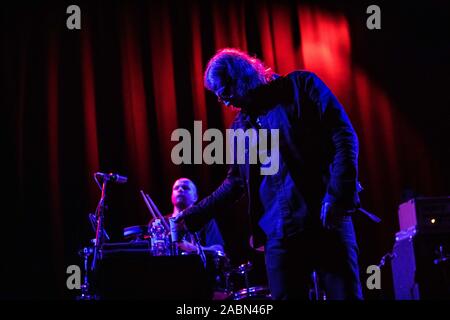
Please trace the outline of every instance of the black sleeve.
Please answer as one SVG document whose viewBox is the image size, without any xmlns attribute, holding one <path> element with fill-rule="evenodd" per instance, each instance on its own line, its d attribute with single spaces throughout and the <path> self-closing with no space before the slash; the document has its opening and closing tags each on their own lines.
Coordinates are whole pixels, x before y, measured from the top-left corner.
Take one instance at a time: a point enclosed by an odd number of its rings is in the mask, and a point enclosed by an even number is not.
<svg viewBox="0 0 450 320">
<path fill-rule="evenodd" d="M 226 207 L 238 201 L 245 193 L 245 185 L 243 180 L 239 175 L 238 169 L 236 165 L 230 165 L 226 178 L 222 183 L 212 194 L 205 198 L 197 204 L 185 210 L 185 216 L 184 220 L 187 228 L 190 231 L 199 231 L 207 222 L 211 220 L 216 213 L 221 211 Z"/>
<path fill-rule="evenodd" d="M 304 87 L 305 92 L 319 109 L 321 119 L 326 137 L 331 143 L 333 147 L 332 154 L 332 162 L 329 169 L 330 177 L 325 196 L 323 200 L 349 209 L 352 209 L 359 206 L 358 189 L 358 184 L 357 180 L 358 172 L 358 158 L 359 146 L 357 136 L 343 107 L 331 91 L 318 76 L 310 72 L 302 72 Z"/>
</svg>

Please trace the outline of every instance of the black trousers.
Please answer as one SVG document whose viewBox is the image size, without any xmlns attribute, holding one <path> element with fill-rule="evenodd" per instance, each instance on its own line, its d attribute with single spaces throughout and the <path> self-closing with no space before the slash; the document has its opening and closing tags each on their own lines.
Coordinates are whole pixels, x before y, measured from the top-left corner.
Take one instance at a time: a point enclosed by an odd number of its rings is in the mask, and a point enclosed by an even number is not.
<svg viewBox="0 0 450 320">
<path fill-rule="evenodd" d="M 344 216 L 337 219 L 331 229 L 325 229 L 319 225 L 307 229 L 294 236 L 284 239 L 268 239 L 265 248 L 265 255 L 267 274 L 272 298 L 276 300 L 309 299 L 309 291 L 311 287 L 311 277 L 313 270 L 317 273 L 321 287 L 325 292 L 327 300 L 340 300 L 363 299 L 359 275 L 358 258 L 359 253 L 352 220 L 350 216 Z"/>
</svg>

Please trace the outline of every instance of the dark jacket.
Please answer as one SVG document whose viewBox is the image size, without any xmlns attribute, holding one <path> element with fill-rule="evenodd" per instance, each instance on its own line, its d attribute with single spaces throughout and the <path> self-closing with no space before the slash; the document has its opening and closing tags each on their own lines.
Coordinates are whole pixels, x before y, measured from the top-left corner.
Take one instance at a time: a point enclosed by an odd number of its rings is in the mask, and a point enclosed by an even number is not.
<svg viewBox="0 0 450 320">
<path fill-rule="evenodd" d="M 290 184 L 288 188 L 296 188 L 303 204 L 298 219 L 318 217 L 322 202 L 327 201 L 346 210 L 353 210 L 360 207 L 358 175 L 358 138 L 343 107 L 324 83 L 313 73 L 305 71 L 295 71 L 272 81 L 251 93 L 253 103 L 237 115 L 231 127 L 233 129 L 247 129 L 253 127 L 258 123 L 260 128 L 279 129 L 279 144 L 280 158 L 295 185 Z M 260 191 L 261 177 L 259 173 L 259 165 L 245 164 L 230 164 L 226 179 L 212 194 L 185 212 L 186 216 L 185 221 L 189 230 L 197 230 L 216 213 L 223 211 L 224 207 L 237 201 L 245 194 L 248 196 L 248 209 L 255 247 L 263 244 L 270 231 L 270 221 L 261 219 L 265 213 L 261 205 Z M 298 227 L 298 231 L 305 227 L 305 223 L 301 223 Z M 281 187 L 279 192 L 290 192 Z M 292 219 L 285 223 L 296 223 Z"/>
</svg>

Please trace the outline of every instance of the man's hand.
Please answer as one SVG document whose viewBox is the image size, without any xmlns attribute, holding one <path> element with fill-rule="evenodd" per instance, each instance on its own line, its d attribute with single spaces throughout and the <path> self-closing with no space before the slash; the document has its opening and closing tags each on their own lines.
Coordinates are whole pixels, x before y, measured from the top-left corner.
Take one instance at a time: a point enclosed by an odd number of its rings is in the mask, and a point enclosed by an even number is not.
<svg viewBox="0 0 450 320">
<path fill-rule="evenodd" d="M 350 215 L 356 211 L 356 209 L 350 210 L 346 210 L 339 207 L 332 203 L 328 202 L 324 202 L 322 205 L 320 218 L 322 222 L 322 226 L 326 229 L 330 229 L 334 226 L 335 226 L 338 219 L 344 216 L 349 215 Z"/>
<path fill-rule="evenodd" d="M 332 220 L 335 215 L 335 209 L 333 205 L 329 202 L 324 202 L 322 205 L 321 209 L 321 213 L 320 217 L 322 224 L 322 226 L 326 229 L 330 229 L 332 225 Z"/>
</svg>

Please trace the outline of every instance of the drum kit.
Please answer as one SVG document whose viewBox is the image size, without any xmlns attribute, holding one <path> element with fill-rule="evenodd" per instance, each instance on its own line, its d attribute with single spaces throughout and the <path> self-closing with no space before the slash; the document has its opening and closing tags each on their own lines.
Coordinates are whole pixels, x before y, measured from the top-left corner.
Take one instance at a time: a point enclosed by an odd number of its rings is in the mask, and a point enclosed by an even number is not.
<svg viewBox="0 0 450 320">
<path fill-rule="evenodd" d="M 88 214 L 96 238 L 91 240 L 91 245 L 83 248 L 78 252 L 83 261 L 84 271 L 81 293 L 76 299 L 83 300 L 94 300 L 103 299 L 102 294 L 98 294 L 96 280 L 102 271 L 101 265 L 103 260 L 125 253 L 129 256 L 136 255 L 152 257 L 150 259 L 165 259 L 165 264 L 173 257 L 173 261 L 184 255 L 198 255 L 201 259 L 208 278 L 208 286 L 212 289 L 211 300 L 228 300 L 271 299 L 268 287 L 260 285 L 253 285 L 249 279 L 249 275 L 253 268 L 252 262 L 248 262 L 237 267 L 233 266 L 225 252 L 216 250 L 203 250 L 199 243 L 197 252 L 193 253 L 180 252 L 177 248 L 176 241 L 172 241 L 175 235 L 173 225 L 166 221 L 149 195 L 141 191 L 142 196 L 153 218 L 149 225 L 140 225 L 125 227 L 123 231 L 124 242 L 111 242 L 104 226 L 105 206 L 108 183 L 117 181 L 117 175 L 109 174 L 95 174 L 95 179 L 102 191 L 101 198 L 94 214 Z M 102 177 L 102 185 L 97 180 L 98 176 Z"/>
</svg>

